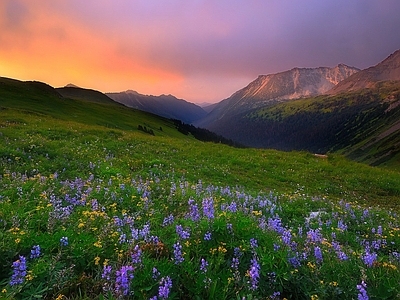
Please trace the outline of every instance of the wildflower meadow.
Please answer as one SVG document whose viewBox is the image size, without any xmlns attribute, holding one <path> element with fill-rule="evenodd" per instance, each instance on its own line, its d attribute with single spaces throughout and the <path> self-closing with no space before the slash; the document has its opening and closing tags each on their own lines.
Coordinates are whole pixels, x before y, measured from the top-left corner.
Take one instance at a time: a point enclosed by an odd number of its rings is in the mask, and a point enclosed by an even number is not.
<svg viewBox="0 0 400 300">
<path fill-rule="evenodd" d="M 43 116 L 21 114 L 0 125 L 0 299 L 300 299 L 400 299 L 400 230 L 398 214 L 398 173 L 385 171 L 339 159 L 322 160 L 309 154 L 231 148 L 226 146 L 198 142 L 193 140 L 154 136 L 68 122 L 62 123 Z M 389 199 L 385 205 L 372 205 L 376 199 Z M 171 130 L 164 126 L 163 134 Z"/>
</svg>

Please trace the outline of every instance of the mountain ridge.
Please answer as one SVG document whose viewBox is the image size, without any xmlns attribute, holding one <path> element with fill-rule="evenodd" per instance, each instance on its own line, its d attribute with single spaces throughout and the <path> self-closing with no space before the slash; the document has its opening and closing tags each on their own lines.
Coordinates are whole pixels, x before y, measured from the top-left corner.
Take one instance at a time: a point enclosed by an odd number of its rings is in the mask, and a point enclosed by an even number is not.
<svg viewBox="0 0 400 300">
<path fill-rule="evenodd" d="M 128 91 L 113 93 L 107 93 L 105 94 L 113 100 L 126 106 L 137 109 L 153 113 L 166 118 L 177 119 L 189 124 L 196 120 L 203 118 L 207 113 L 204 109 L 197 105 L 171 95 L 165 95 L 163 94 L 158 96 L 148 95 L 144 95 L 132 90 L 126 90 Z"/>
<path fill-rule="evenodd" d="M 388 56 L 387 58 L 375 65 L 356 73 L 337 84 L 337 85 L 326 93 L 330 95 L 335 95 L 343 92 L 356 91 L 363 89 L 370 88 L 374 87 L 377 82 L 384 81 L 395 81 L 400 80 L 400 50 L 397 50 Z"/>
<path fill-rule="evenodd" d="M 309 68 L 293 68 L 289 70 L 273 74 L 264 75 L 260 75 L 245 87 L 239 90 L 217 104 L 214 108 L 205 118 L 195 122 L 195 125 L 204 127 L 211 130 L 216 130 L 218 127 L 217 123 L 222 119 L 228 116 L 232 116 L 242 114 L 247 111 L 276 103 L 282 101 L 295 99 L 319 95 L 328 91 L 339 82 L 360 70 L 357 68 L 348 66 L 343 64 L 340 64 L 332 68 L 327 67 Z"/>
</svg>

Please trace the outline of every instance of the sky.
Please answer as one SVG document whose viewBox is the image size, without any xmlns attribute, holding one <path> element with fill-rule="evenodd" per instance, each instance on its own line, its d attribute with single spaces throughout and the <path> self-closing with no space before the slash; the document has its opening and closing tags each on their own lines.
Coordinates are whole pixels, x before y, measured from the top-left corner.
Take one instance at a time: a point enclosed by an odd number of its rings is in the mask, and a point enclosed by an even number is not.
<svg viewBox="0 0 400 300">
<path fill-rule="evenodd" d="M 375 65 L 400 48 L 400 0 L 175 0 L 0 0 L 0 76 L 18 79 L 43 81 L 55 87 L 60 87 L 72 83 L 78 86 L 106 92 L 117 92 L 131 89 L 143 94 L 158 95 L 167 93 L 194 103 L 221 101 L 246 85 L 262 74 L 272 74 L 298 67 L 333 67 L 340 63 L 363 69 Z"/>
</svg>

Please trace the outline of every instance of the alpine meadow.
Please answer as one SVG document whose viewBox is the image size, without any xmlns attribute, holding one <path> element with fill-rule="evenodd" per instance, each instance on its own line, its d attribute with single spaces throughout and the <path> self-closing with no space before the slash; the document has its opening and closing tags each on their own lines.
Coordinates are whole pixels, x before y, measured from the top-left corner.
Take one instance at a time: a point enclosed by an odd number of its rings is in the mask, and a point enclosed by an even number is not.
<svg viewBox="0 0 400 300">
<path fill-rule="evenodd" d="M 174 121 L 127 107 L 107 99 L 105 95 L 85 91 L 68 99 L 51 86 L 38 82 L 25 82 L 0 78 L 0 298 L 11 299 L 319 299 L 400 299 L 400 227 L 398 218 L 400 198 L 400 174 L 397 168 L 374 167 L 353 161 L 335 152 L 322 155 L 304 151 L 285 152 L 271 149 L 236 148 L 223 144 L 196 140 L 191 133 L 178 131 Z"/>
</svg>

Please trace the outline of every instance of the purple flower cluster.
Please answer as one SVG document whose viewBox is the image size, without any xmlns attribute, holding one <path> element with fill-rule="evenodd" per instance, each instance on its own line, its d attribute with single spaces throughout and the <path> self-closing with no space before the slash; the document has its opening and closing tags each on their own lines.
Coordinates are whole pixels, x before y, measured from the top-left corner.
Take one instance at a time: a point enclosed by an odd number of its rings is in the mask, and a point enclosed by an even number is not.
<svg viewBox="0 0 400 300">
<path fill-rule="evenodd" d="M 107 279 L 105 280 L 109 281 L 111 277 L 112 267 L 108 265 L 106 266 L 104 266 L 103 269 L 102 275 L 102 279 Z"/>
<path fill-rule="evenodd" d="M 204 240 L 209 241 L 211 240 L 212 236 L 211 232 L 207 231 L 204 235 Z"/>
<path fill-rule="evenodd" d="M 65 236 L 61 238 L 60 241 L 60 245 L 64 247 L 68 246 L 69 242 L 68 241 L 68 237 L 65 237 Z"/>
<path fill-rule="evenodd" d="M 374 263 L 377 259 L 377 254 L 373 252 L 372 253 L 368 250 L 370 249 L 366 249 L 366 251 L 364 255 L 363 254 L 362 259 L 365 265 L 369 267 L 372 267 Z"/>
<path fill-rule="evenodd" d="M 204 198 L 202 202 L 203 213 L 205 217 L 206 217 L 210 220 L 214 218 L 214 203 L 213 198 Z"/>
<path fill-rule="evenodd" d="M 278 215 L 274 218 L 269 218 L 268 221 L 268 228 L 273 231 L 278 232 L 276 233 L 282 234 L 284 230 L 284 226 L 283 228 L 281 220 Z"/>
<path fill-rule="evenodd" d="M 13 268 L 13 272 L 10 283 L 11 286 L 22 284 L 24 282 L 26 274 L 27 274 L 26 258 L 23 256 L 19 256 L 19 260 L 13 262 L 12 266 Z"/>
<path fill-rule="evenodd" d="M 139 264 L 143 261 L 141 259 L 142 251 L 139 246 L 140 245 L 136 245 L 133 250 L 132 255 L 131 253 L 132 263 L 135 264 Z"/>
<path fill-rule="evenodd" d="M 164 218 L 162 226 L 164 227 L 169 225 L 173 223 L 174 221 L 174 217 L 171 213 L 170 215 Z"/>
<path fill-rule="evenodd" d="M 250 289 L 252 290 L 256 290 L 258 288 L 258 284 L 260 276 L 260 266 L 259 264 L 256 256 L 252 256 L 254 257 L 251 260 L 251 264 L 249 272 L 250 281 L 251 285 Z"/>
<path fill-rule="evenodd" d="M 155 280 L 159 279 L 158 278 L 161 274 L 156 267 L 153 267 L 152 272 L 152 278 Z"/>
<path fill-rule="evenodd" d="M 179 237 L 180 238 L 184 240 L 188 239 L 190 238 L 190 234 L 189 230 L 184 230 L 182 226 L 183 225 L 176 225 L 176 232 Z"/>
<path fill-rule="evenodd" d="M 309 242 L 314 243 L 321 243 L 323 239 L 323 237 L 321 233 L 320 234 L 320 229 L 310 229 L 307 233 L 307 238 Z"/>
<path fill-rule="evenodd" d="M 203 274 L 207 272 L 207 268 L 209 264 L 208 263 L 204 258 L 201 259 L 200 270 Z"/>
<path fill-rule="evenodd" d="M 367 294 L 366 289 L 367 287 L 365 282 L 363 280 L 360 285 L 357 285 L 358 294 L 358 298 L 356 299 L 361 300 L 369 300 L 369 298 Z"/>
<path fill-rule="evenodd" d="M 182 255 L 182 245 L 178 242 L 173 245 L 174 251 L 174 256 L 175 264 L 179 264 L 183 262 L 184 260 L 183 256 Z"/>
<path fill-rule="evenodd" d="M 122 266 L 121 269 L 116 272 L 116 276 L 115 287 L 116 293 L 123 296 L 127 296 L 129 294 L 130 286 L 130 282 L 133 278 L 134 277 L 133 272 L 134 270 L 132 266 Z"/>
<path fill-rule="evenodd" d="M 250 247 L 251 247 L 254 252 L 255 250 L 258 246 L 258 242 L 257 239 L 253 238 L 251 238 L 250 241 Z"/>
<path fill-rule="evenodd" d="M 39 245 L 35 245 L 34 247 L 33 245 L 33 249 L 32 247 L 30 258 L 33 259 L 37 258 L 39 257 L 41 253 L 41 249 Z"/>
<path fill-rule="evenodd" d="M 188 218 L 195 222 L 197 222 L 200 218 L 200 214 L 199 209 L 197 205 L 193 199 L 189 199 L 188 203 L 189 205 L 189 211 Z"/>
<path fill-rule="evenodd" d="M 316 259 L 317 263 L 322 263 L 323 259 L 321 248 L 319 246 L 315 246 L 314 249 L 314 255 Z"/>
<path fill-rule="evenodd" d="M 170 277 L 168 275 L 167 277 L 163 277 L 160 282 L 159 290 L 158 295 L 159 299 L 168 299 L 172 285 L 172 281 Z"/>
</svg>

